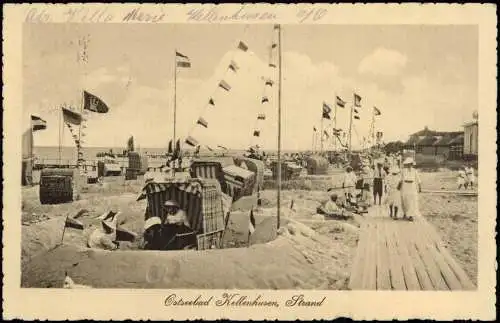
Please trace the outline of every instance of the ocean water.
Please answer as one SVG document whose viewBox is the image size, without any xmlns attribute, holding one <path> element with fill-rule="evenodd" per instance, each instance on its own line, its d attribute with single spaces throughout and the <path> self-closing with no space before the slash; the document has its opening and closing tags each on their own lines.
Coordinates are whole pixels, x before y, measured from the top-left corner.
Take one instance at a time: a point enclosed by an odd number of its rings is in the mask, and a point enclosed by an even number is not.
<svg viewBox="0 0 500 323">
<path fill-rule="evenodd" d="M 77 153 L 76 147 L 65 146 L 60 148 L 57 146 L 34 146 L 33 151 L 34 155 L 39 159 L 59 159 L 59 154 L 61 159 L 62 160 L 76 161 Z M 84 147 L 82 150 L 85 159 L 90 160 L 96 159 L 96 154 L 108 152 L 111 150 L 116 154 L 120 154 L 124 151 L 125 147 Z M 141 153 L 157 155 L 165 154 L 168 152 L 167 148 L 140 148 Z M 244 150 L 229 150 L 223 153 L 230 155 L 236 155 L 244 153 Z M 283 151 L 283 153 L 293 153 L 296 151 Z M 275 154 L 275 151 L 266 151 L 266 153 Z M 222 150 L 218 150 L 217 153 L 222 153 Z"/>
</svg>

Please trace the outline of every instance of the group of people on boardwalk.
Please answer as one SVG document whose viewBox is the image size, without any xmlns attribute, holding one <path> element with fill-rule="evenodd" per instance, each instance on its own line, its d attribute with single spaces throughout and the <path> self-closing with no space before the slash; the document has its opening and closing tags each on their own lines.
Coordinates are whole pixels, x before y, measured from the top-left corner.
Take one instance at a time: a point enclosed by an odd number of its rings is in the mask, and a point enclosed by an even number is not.
<svg viewBox="0 0 500 323">
<path fill-rule="evenodd" d="M 411 221 L 420 216 L 418 197 L 419 192 L 421 192 L 421 184 L 419 175 L 415 167 L 415 162 L 413 158 L 409 157 L 403 160 L 401 170 L 398 163 L 387 164 L 382 161 L 377 161 L 374 166 L 364 165 L 358 177 L 350 166 L 347 167 L 343 177 L 342 186 L 347 203 L 360 200 L 365 201 L 369 201 L 371 192 L 373 195 L 373 205 L 382 205 L 383 196 L 386 195 L 386 202 L 389 208 L 389 217 L 396 219 L 402 212 L 402 218 Z"/>
<path fill-rule="evenodd" d="M 458 171 L 458 176 L 457 181 L 458 189 L 464 188 L 465 189 L 474 189 L 475 181 L 475 179 L 474 168 L 470 166 L 466 165 L 463 168 Z"/>
</svg>

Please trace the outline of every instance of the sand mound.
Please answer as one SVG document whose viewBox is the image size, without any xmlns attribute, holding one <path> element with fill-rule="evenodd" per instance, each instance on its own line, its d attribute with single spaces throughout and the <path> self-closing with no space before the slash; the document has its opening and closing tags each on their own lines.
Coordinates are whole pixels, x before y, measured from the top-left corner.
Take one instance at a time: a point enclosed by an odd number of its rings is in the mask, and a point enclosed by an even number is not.
<svg viewBox="0 0 500 323">
<path fill-rule="evenodd" d="M 62 287 L 65 270 L 77 284 L 89 285 L 98 288 L 202 288 L 213 289 L 217 288 L 260 289 L 344 289 L 348 280 L 348 268 L 342 266 L 347 256 L 345 251 L 340 250 L 326 237 L 320 235 L 310 228 L 298 222 L 292 221 L 280 230 L 280 236 L 275 240 L 265 244 L 257 244 L 247 248 L 234 248 L 222 250 L 198 251 L 172 251 L 166 252 L 144 251 L 105 251 L 84 249 L 73 246 L 59 247 L 33 259 L 27 269 L 22 272 L 22 287 Z"/>
</svg>

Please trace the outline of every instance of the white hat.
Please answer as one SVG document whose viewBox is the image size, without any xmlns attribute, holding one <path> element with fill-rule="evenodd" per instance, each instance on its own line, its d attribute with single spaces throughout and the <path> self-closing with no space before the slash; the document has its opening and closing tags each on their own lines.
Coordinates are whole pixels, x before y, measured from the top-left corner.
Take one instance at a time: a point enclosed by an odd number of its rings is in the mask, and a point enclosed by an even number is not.
<svg viewBox="0 0 500 323">
<path fill-rule="evenodd" d="M 162 223 L 161 219 L 158 217 L 149 217 L 145 222 L 144 227 L 144 231 L 145 231 L 155 225 L 161 225 Z"/>
<path fill-rule="evenodd" d="M 412 164 L 414 164 L 415 163 L 413 158 L 412 157 L 408 157 L 403 161 L 403 165 Z"/>
</svg>

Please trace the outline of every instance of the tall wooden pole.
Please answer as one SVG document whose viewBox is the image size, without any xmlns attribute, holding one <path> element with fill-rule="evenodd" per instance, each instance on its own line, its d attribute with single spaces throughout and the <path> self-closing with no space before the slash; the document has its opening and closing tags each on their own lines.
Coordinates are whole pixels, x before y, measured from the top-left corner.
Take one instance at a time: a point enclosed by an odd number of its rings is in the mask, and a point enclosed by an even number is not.
<svg viewBox="0 0 500 323">
<path fill-rule="evenodd" d="M 352 128 L 353 116 L 353 112 L 354 104 L 352 104 L 351 107 L 350 115 L 349 132 L 348 151 L 350 155 L 352 149 L 352 147 L 351 149 L 352 139 Z"/>
<path fill-rule="evenodd" d="M 337 102 L 337 96 L 335 93 L 334 103 L 335 101 L 334 119 L 334 131 L 333 131 L 336 135 L 337 131 L 337 107 L 338 109 Z M 333 150 L 336 151 L 337 149 L 337 136 L 335 135 L 333 139 Z"/>
<path fill-rule="evenodd" d="M 278 68 L 279 76 L 278 81 L 279 79 L 278 96 L 278 169 L 277 178 L 278 182 L 277 203 L 277 229 L 281 228 L 280 227 L 280 221 L 281 199 L 281 169 L 282 171 L 281 164 L 281 107 L 282 101 L 281 103 L 282 81 L 282 54 L 281 31 L 281 25 L 277 25 L 278 31 Z"/>
<path fill-rule="evenodd" d="M 63 131 L 62 122 L 62 118 L 63 110 L 61 109 L 59 116 L 59 132 L 58 149 L 59 147 L 58 153 L 59 151 L 58 158 L 58 164 L 61 165 L 62 146 L 62 135 Z"/>
<path fill-rule="evenodd" d="M 323 123 L 323 119 L 324 119 L 322 116 L 321 120 L 321 124 L 320 131 L 321 129 L 320 136 L 320 153 L 324 152 L 323 151 L 323 145 L 324 135 L 323 130 L 324 132 Z"/>
</svg>

